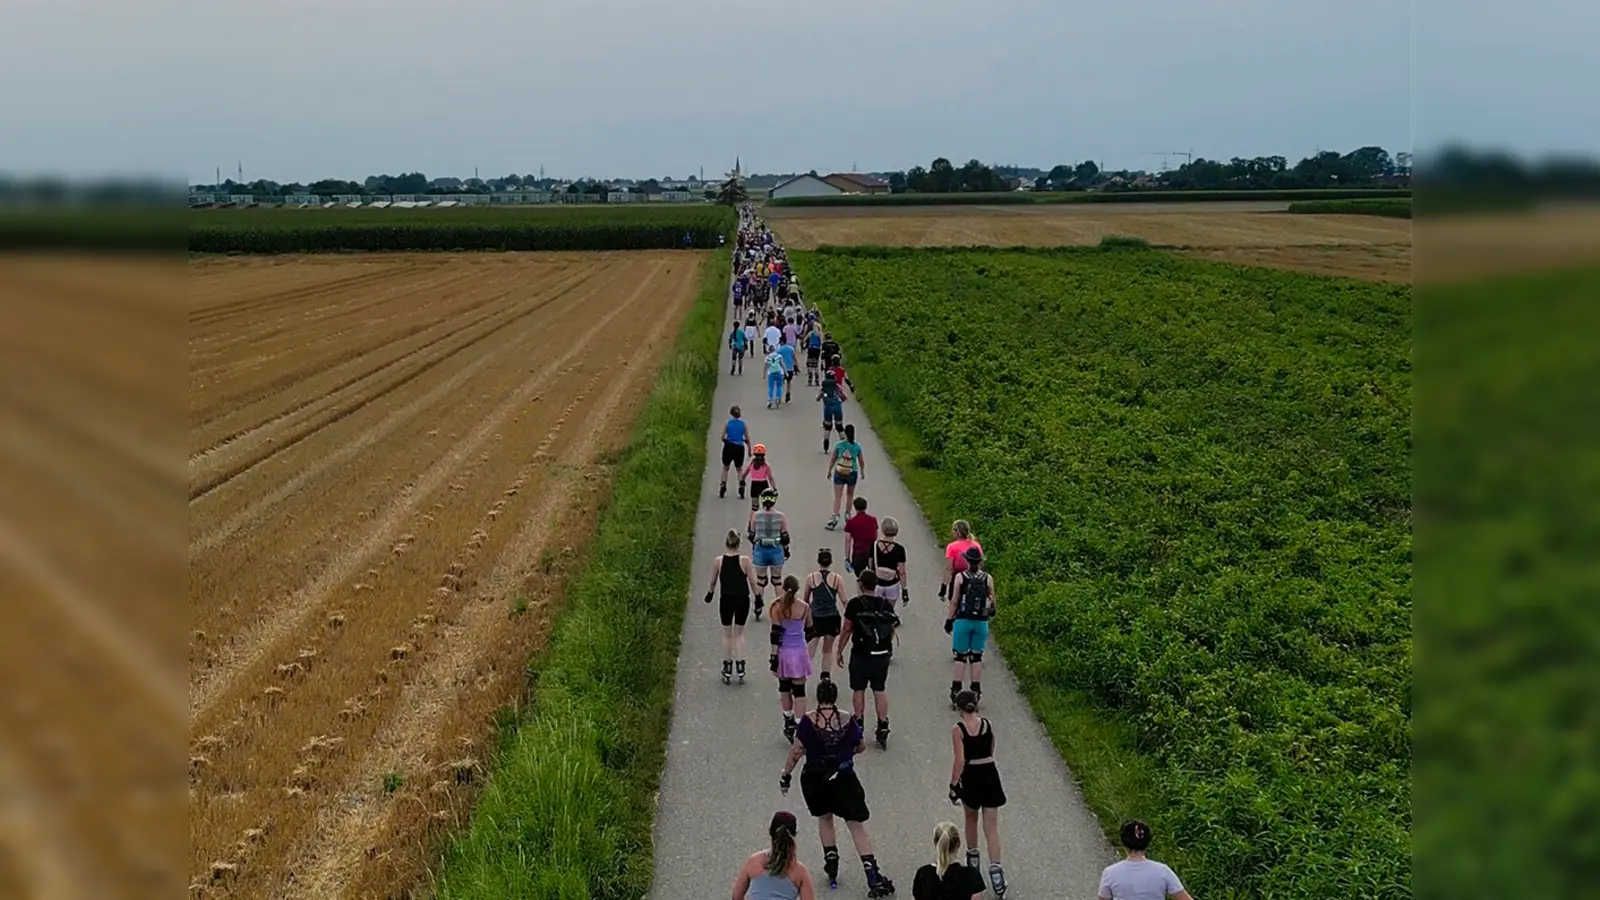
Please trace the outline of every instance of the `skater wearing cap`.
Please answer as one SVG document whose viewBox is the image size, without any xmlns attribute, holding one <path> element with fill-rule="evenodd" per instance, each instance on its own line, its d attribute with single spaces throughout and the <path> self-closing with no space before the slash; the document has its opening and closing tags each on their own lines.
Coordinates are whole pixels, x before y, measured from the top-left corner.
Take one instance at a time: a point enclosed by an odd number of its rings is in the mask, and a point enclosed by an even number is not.
<svg viewBox="0 0 1600 900">
<path fill-rule="evenodd" d="M 882 749 L 886 749 L 889 732 L 889 699 L 886 684 L 896 630 L 901 623 L 893 605 L 876 595 L 876 576 L 871 570 L 858 574 L 859 593 L 847 603 L 836 663 L 844 668 L 844 646 L 848 643 L 851 649 L 848 672 L 854 714 L 859 720 L 864 714 L 866 689 L 873 690 L 876 716 L 875 738 Z"/>
<path fill-rule="evenodd" d="M 775 478 L 767 458 L 767 447 L 758 443 L 751 446 L 752 456 L 749 466 L 740 475 L 740 497 L 744 496 L 744 486 L 747 479 L 749 480 L 751 505 L 753 511 L 759 508 L 759 497 L 768 489 L 777 490 Z"/>
<path fill-rule="evenodd" d="M 723 629 L 722 682 L 729 685 L 735 670 L 740 684 L 744 683 L 746 672 L 744 627 L 752 607 L 752 596 L 757 592 L 751 558 L 740 554 L 740 537 L 736 531 L 729 530 L 725 540 L 725 550 L 713 564 L 709 586 L 704 598 L 707 604 L 711 603 L 720 585 L 721 590 L 720 619 Z"/>
<path fill-rule="evenodd" d="M 808 636 L 811 644 L 811 652 L 815 653 L 819 639 L 821 644 L 820 678 L 825 681 L 831 679 L 831 670 L 836 638 L 841 634 L 842 624 L 840 601 L 845 590 L 844 578 L 830 570 L 833 559 L 832 551 L 823 547 L 817 554 L 818 570 L 808 576 L 805 585 L 807 600 L 811 605 L 812 627 Z"/>
<path fill-rule="evenodd" d="M 743 498 L 745 487 L 745 474 L 742 470 L 745 462 L 746 449 L 750 447 L 750 437 L 747 423 L 742 418 L 742 410 L 737 404 L 730 408 L 730 417 L 725 424 L 722 436 L 723 445 L 722 456 L 722 471 L 719 492 L 719 498 L 725 497 L 730 467 L 739 472 L 739 496 Z M 764 449 L 761 445 L 754 445 L 759 448 Z"/>
<path fill-rule="evenodd" d="M 797 847 L 798 821 L 791 812 L 781 811 L 774 815 L 769 827 L 770 848 L 751 854 L 738 873 L 732 887 L 732 900 L 815 900 L 814 884 L 808 869 L 798 860 Z"/>
<path fill-rule="evenodd" d="M 796 726 L 795 716 L 805 716 L 806 681 L 811 676 L 811 662 L 806 638 L 812 625 L 810 605 L 798 597 L 802 582 L 791 574 L 783 580 L 780 594 L 772 603 L 768 611 L 772 637 L 771 670 L 777 679 L 785 742 L 793 742 Z"/>
<path fill-rule="evenodd" d="M 988 636 L 989 620 L 996 612 L 993 577 L 982 569 L 983 555 L 981 550 L 974 546 L 968 548 L 964 556 L 967 569 L 955 576 L 954 586 L 947 601 L 946 633 L 952 636 L 953 665 L 950 695 L 952 704 L 956 704 L 966 673 L 970 672 L 970 690 L 981 700 L 982 659 Z"/>
<path fill-rule="evenodd" d="M 828 452 L 830 445 L 830 430 L 837 429 L 843 435 L 844 426 L 842 410 L 843 403 L 848 399 L 841 384 L 831 372 L 820 376 L 820 387 L 817 398 L 823 405 L 823 418 L 822 422 L 823 440 L 822 444 L 824 452 Z"/>
<path fill-rule="evenodd" d="M 776 340 L 781 340 L 781 336 L 769 343 L 769 350 L 765 360 L 765 369 L 767 381 L 767 409 L 776 409 L 782 402 L 786 380 L 787 370 L 783 355 L 779 351 Z M 768 333 L 776 333 L 776 326 L 768 326 Z"/>
<path fill-rule="evenodd" d="M 806 761 L 800 777 L 802 794 L 809 812 L 817 818 L 830 890 L 837 888 L 839 869 L 835 816 L 844 820 L 860 859 L 867 882 L 869 899 L 883 897 L 895 893 L 894 883 L 879 870 L 871 840 L 865 825 L 870 816 L 863 788 L 854 769 L 854 757 L 864 750 L 864 735 L 859 719 L 837 709 L 838 689 L 836 682 L 822 681 L 817 688 L 817 708 L 800 720 L 793 743 L 779 780 L 780 790 L 786 795 L 791 785 L 793 769 L 803 755 Z"/>
<path fill-rule="evenodd" d="M 1152 839 L 1152 831 L 1145 822 L 1134 820 L 1123 825 L 1120 836 L 1127 853 L 1127 858 L 1109 866 L 1102 872 L 1098 894 L 1099 900 L 1161 900 L 1168 897 L 1177 900 L 1193 900 L 1171 868 L 1162 863 L 1148 859 L 1146 852 Z"/>
<path fill-rule="evenodd" d="M 979 870 L 980 862 L 978 826 L 981 817 L 984 838 L 990 853 L 989 879 L 996 896 L 1003 899 L 1006 889 L 998 827 L 998 809 L 1007 803 L 994 756 L 995 740 L 990 720 L 977 715 L 978 697 L 972 690 L 958 692 L 956 704 L 961 716 L 952 728 L 953 760 L 950 793 L 950 802 L 964 805 L 967 847 L 966 865 L 975 872 Z"/>
<path fill-rule="evenodd" d="M 752 604 L 758 621 L 761 617 L 761 609 L 764 604 L 764 589 L 769 582 L 776 588 L 782 581 L 784 563 L 790 553 L 790 537 L 785 514 L 775 509 L 778 492 L 769 486 L 758 498 L 760 508 L 752 511 L 747 528 L 747 536 L 752 546 L 752 562 L 756 577 L 757 592 Z"/>
</svg>

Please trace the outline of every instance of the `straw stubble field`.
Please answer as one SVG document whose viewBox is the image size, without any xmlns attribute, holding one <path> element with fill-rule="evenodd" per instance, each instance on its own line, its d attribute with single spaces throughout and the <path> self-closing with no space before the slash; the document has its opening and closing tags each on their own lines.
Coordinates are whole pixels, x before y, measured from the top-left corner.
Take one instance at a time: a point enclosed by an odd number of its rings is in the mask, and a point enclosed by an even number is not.
<svg viewBox="0 0 1600 900">
<path fill-rule="evenodd" d="M 546 633 L 563 585 L 605 495 L 609 466 L 701 282 L 702 253 L 643 252 L 474 256 L 445 255 L 201 261 L 191 264 L 190 345 L 190 895 L 338 897 L 402 892 L 424 872 L 433 836 L 460 823 L 483 768 L 493 713 L 523 690 L 523 665 Z"/>
</svg>

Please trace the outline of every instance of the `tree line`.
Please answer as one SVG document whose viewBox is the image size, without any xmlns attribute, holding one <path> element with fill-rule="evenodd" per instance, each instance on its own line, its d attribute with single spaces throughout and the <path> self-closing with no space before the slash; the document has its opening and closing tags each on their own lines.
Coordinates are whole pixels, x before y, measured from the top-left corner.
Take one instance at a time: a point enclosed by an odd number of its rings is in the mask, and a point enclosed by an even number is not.
<svg viewBox="0 0 1600 900">
<path fill-rule="evenodd" d="M 1411 153 L 1391 154 L 1382 147 L 1368 146 L 1345 153 L 1323 151 L 1303 159 L 1291 167 L 1284 156 L 1236 157 L 1226 161 L 1195 158 L 1172 170 L 1152 174 L 1141 170 L 1104 170 L 1092 159 L 1073 164 L 1058 164 L 1033 179 L 1017 179 L 1001 173 L 1017 172 L 1016 167 L 996 167 L 972 159 L 958 169 L 949 159 L 940 156 L 929 165 L 886 174 L 892 193 L 920 192 L 933 193 L 1003 191 L 1019 188 L 1040 191 L 1106 190 L 1127 189 L 1224 190 L 1374 187 L 1405 182 L 1410 177 Z"/>
</svg>

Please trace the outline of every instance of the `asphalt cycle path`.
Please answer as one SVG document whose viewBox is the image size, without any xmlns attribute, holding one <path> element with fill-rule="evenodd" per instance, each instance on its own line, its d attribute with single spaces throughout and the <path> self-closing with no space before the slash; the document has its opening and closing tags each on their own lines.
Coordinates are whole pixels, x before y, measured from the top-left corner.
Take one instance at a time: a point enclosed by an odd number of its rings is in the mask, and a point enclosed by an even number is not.
<svg viewBox="0 0 1600 900">
<path fill-rule="evenodd" d="M 703 480 L 666 765 L 656 805 L 654 899 L 697 900 L 724 896 L 747 855 L 766 846 L 766 828 L 775 809 L 789 809 L 800 819 L 800 857 L 813 871 L 822 897 L 866 897 L 865 878 L 843 822 L 837 824 L 842 873 L 837 891 L 828 891 L 816 821 L 806 813 L 797 766 L 792 791 L 782 796 L 777 783 L 790 745 L 783 737 L 776 682 L 768 667 L 770 643 L 768 619 L 747 623 L 747 683 L 721 684 L 722 637 L 717 605 L 702 602 L 712 562 L 722 553 L 728 529 L 741 534 L 741 554 L 751 553 L 745 536 L 750 500 L 737 497 L 737 476 L 730 475 L 727 497 L 719 499 L 721 434 L 730 406 L 740 404 L 754 443 L 764 443 L 780 496 L 776 507 L 788 514 L 793 553 L 783 573 L 803 578 L 814 570 L 818 548 L 832 547 L 837 571 L 854 593 L 854 577 L 844 570 L 844 532 L 825 530 L 833 502 L 815 387 L 806 388 L 804 367 L 795 377 L 792 403 L 766 410 L 764 369 L 759 357 L 748 359 L 741 375 L 730 375 L 724 346 L 707 441 L 707 469 Z M 896 882 L 897 896 L 909 898 L 915 869 L 932 860 L 934 827 L 941 821 L 963 822 L 963 812 L 947 798 L 952 754 L 950 730 L 957 717 L 949 702 L 951 653 L 938 592 L 945 543 L 930 529 L 853 398 L 843 408 L 863 448 L 866 474 L 857 489 L 875 516 L 899 519 L 912 602 L 899 610 L 903 621 L 888 680 L 891 732 L 886 751 L 874 743 L 872 694 L 866 699 L 867 748 L 856 761 L 871 813 L 868 827 L 881 870 Z M 1100 870 L 1115 858 L 1059 755 L 1034 717 L 991 640 L 984 658 L 982 713 L 995 724 L 997 759 L 1008 801 L 999 814 L 1009 900 L 1095 898 Z M 847 675 L 835 665 L 842 710 L 850 707 Z M 815 708 L 816 675 L 807 682 L 807 709 Z M 1003 617 L 1007 585 L 996 584 Z M 985 845 L 981 862 L 985 876 L 991 858 Z M 732 328 L 731 301 L 723 334 Z M 936 523 L 942 537 L 950 523 Z"/>
</svg>

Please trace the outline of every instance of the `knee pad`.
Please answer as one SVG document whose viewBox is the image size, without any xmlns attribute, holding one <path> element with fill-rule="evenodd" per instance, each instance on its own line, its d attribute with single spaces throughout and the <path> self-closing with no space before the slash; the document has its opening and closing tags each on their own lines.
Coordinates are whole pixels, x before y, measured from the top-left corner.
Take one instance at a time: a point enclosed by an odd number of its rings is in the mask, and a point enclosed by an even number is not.
<svg viewBox="0 0 1600 900">
<path fill-rule="evenodd" d="M 796 679 L 790 681 L 790 693 L 794 699 L 804 699 L 806 695 L 806 684 L 804 680 Z"/>
<path fill-rule="evenodd" d="M 967 654 L 967 661 L 970 663 L 981 663 L 983 660 L 983 652 L 981 649 L 976 651 L 972 651 Z"/>
<path fill-rule="evenodd" d="M 779 678 L 778 682 L 777 689 L 780 696 L 788 695 L 789 691 L 789 685 L 787 680 Z"/>
<path fill-rule="evenodd" d="M 758 588 L 765 588 L 769 582 L 767 574 L 761 574 L 756 577 Z"/>
<path fill-rule="evenodd" d="M 971 654 L 963 651 L 953 651 L 953 661 L 960 663 L 971 662 Z"/>
</svg>

